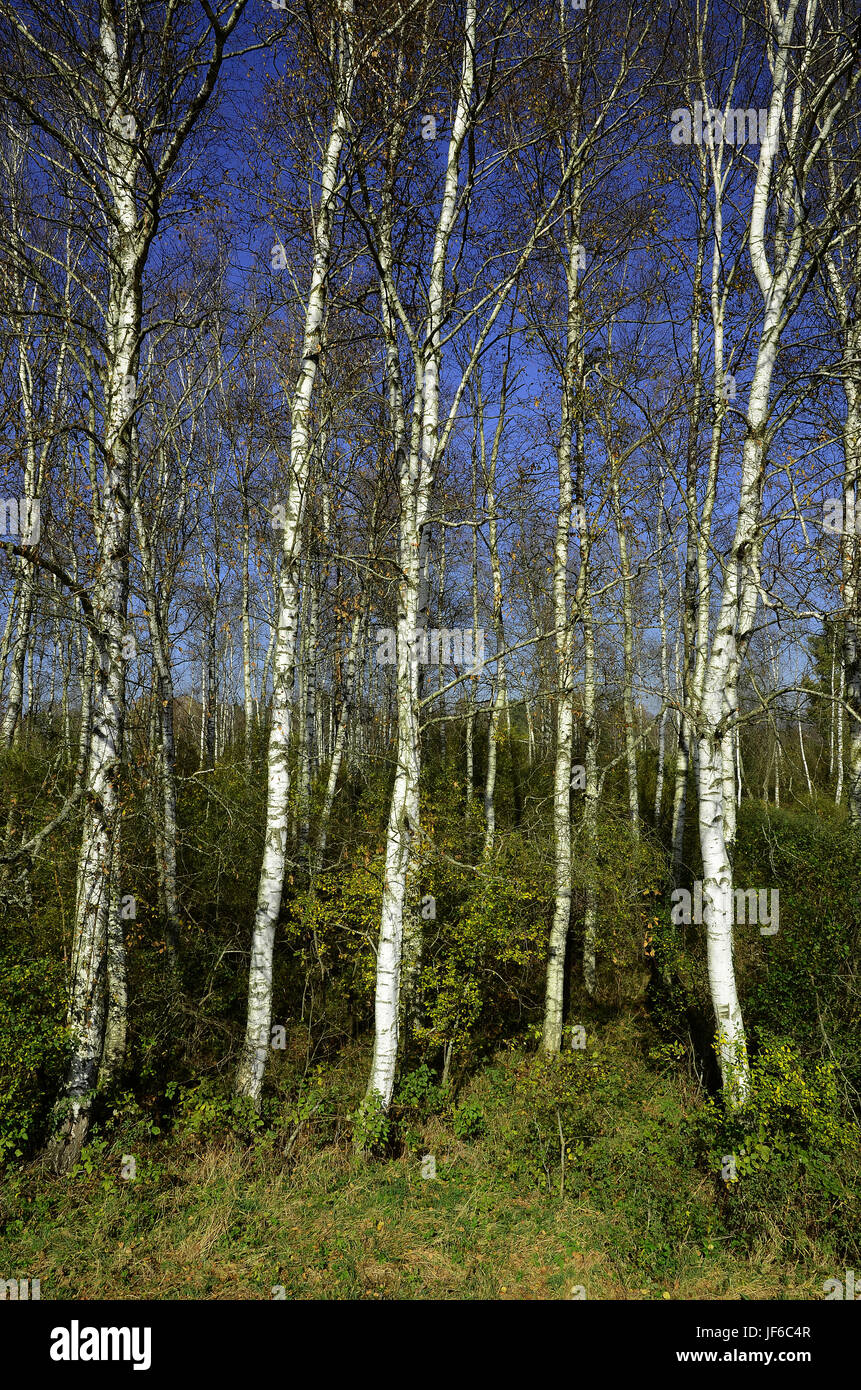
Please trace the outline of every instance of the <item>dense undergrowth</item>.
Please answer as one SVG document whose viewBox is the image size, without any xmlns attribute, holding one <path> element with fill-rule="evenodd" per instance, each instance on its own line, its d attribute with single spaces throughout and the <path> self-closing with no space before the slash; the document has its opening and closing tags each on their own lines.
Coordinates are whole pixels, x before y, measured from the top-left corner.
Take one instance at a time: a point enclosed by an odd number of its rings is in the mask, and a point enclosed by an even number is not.
<svg viewBox="0 0 861 1390">
<path fill-rule="evenodd" d="M 260 844 L 260 782 L 228 762 L 205 780 L 188 772 L 180 783 L 182 940 L 178 963 L 172 965 L 159 912 L 146 775 L 127 790 L 124 844 L 137 916 L 128 923 L 130 1026 L 125 1074 L 100 1096 L 89 1141 L 70 1179 L 48 1175 L 39 1158 L 66 1057 L 65 988 L 74 881 L 76 823 L 69 821 L 35 865 L 6 872 L 0 909 L 0 1274 L 42 1278 L 42 1297 L 410 1297 L 738 1298 L 822 1297 L 822 1281 L 861 1264 L 859 934 L 861 895 L 858 846 L 839 815 L 812 803 L 783 811 L 743 802 L 735 862 L 736 884 L 780 887 L 780 931 L 765 938 L 754 925 L 737 931 L 737 968 L 752 1062 L 752 1092 L 745 1110 L 727 1116 L 716 1087 L 702 925 L 673 926 L 664 853 L 657 830 L 633 844 L 623 818 L 605 814 L 595 863 L 576 852 L 575 924 L 590 882 L 601 906 L 598 995 L 582 993 L 575 925 L 565 1050 L 555 1059 L 538 1051 L 551 880 L 544 772 L 523 780 L 515 815 L 510 778 L 499 794 L 505 825 L 493 855 L 483 859 L 481 814 L 466 799 L 453 751 L 424 787 L 424 845 L 415 892 L 427 908 L 420 1005 L 389 1116 L 358 1110 L 367 1080 L 387 785 L 375 777 L 345 786 L 327 868 L 312 882 L 297 850 L 279 927 L 275 1011 L 278 1029 L 260 1115 L 235 1102 L 230 1087 L 243 1028 L 249 927 Z M 64 786 L 32 752 L 6 781 L 6 814 L 25 836 L 51 817 Z M 358 1124 L 367 1153 L 355 1156 Z"/>
</svg>

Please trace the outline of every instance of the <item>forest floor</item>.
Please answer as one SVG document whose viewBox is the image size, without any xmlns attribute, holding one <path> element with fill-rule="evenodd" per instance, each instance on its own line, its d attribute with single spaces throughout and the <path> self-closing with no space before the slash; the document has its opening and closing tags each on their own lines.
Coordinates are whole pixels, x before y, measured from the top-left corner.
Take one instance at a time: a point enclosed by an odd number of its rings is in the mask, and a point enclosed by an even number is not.
<svg viewBox="0 0 861 1390">
<path fill-rule="evenodd" d="M 32 1164 L 8 1175 L 0 1195 L 0 1265 L 7 1277 L 39 1277 L 42 1299 L 571 1299 L 820 1299 L 823 1279 L 839 1272 L 835 1252 L 820 1244 L 786 1191 L 786 1227 L 773 1202 L 766 1211 L 692 1162 L 686 1128 L 704 1103 L 693 1084 L 648 1063 L 644 1052 L 631 1065 L 629 1040 L 611 1027 L 603 1034 L 603 1056 L 629 1057 L 624 1072 L 612 1068 L 576 1106 L 536 1102 L 530 1054 L 508 1047 L 477 1070 L 463 1090 L 458 1109 L 403 1121 L 387 1157 L 357 1158 L 343 1122 L 268 1130 L 253 1138 L 173 1129 L 133 1141 L 127 1131 L 95 1138 L 74 1175 L 58 1179 Z M 354 1088 L 366 1059 L 357 1046 L 341 1063 L 340 1083 Z M 567 1141 L 564 1189 L 558 1133 L 562 1124 L 580 1137 Z M 137 1156 L 134 1181 L 119 1176 L 132 1148 Z M 423 1156 L 435 1158 L 435 1177 L 422 1177 Z"/>
</svg>

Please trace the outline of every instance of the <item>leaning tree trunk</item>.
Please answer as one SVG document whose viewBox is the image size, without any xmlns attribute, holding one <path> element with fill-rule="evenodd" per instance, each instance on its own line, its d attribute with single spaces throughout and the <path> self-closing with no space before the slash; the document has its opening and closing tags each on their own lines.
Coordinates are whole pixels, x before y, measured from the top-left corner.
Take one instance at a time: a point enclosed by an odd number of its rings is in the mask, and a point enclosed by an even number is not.
<svg viewBox="0 0 861 1390">
<path fill-rule="evenodd" d="M 391 423 L 398 465 L 401 512 L 399 606 L 397 636 L 397 762 L 387 830 L 386 861 L 376 973 L 374 1052 L 365 1103 L 390 1106 L 397 1065 L 401 1005 L 408 1029 L 413 1015 L 422 948 L 421 922 L 414 908 L 405 916 L 412 841 L 419 833 L 419 781 L 421 762 L 419 711 L 419 669 L 415 654 L 417 629 L 424 626 L 426 600 L 427 520 L 439 450 L 439 396 L 448 252 L 459 206 L 458 191 L 461 154 L 473 122 L 472 103 L 475 80 L 476 0 L 466 0 L 463 22 L 462 66 L 457 103 L 449 139 L 445 178 L 428 274 L 427 311 L 423 332 L 412 343 L 415 374 L 411 428 L 408 439 L 404 419 L 404 392 L 397 344 L 392 242 L 392 183 L 387 184 L 384 214 L 377 224 L 382 234 L 376 249 L 382 299 Z"/>
<path fill-rule="evenodd" d="M 289 754 L 296 643 L 300 601 L 299 574 L 302 527 L 312 456 L 310 412 L 324 322 L 340 159 L 347 130 L 347 108 L 352 88 L 351 30 L 347 22 L 339 26 L 340 46 L 335 107 L 321 172 L 320 195 L 315 227 L 314 261 L 306 306 L 301 370 L 292 403 L 290 482 L 284 516 L 273 661 L 273 690 L 267 760 L 267 797 L 264 845 L 252 938 L 245 1040 L 236 1080 L 236 1092 L 258 1106 L 269 1047 L 272 1004 L 272 974 L 274 933 L 281 907 L 287 847 L 290 783 Z M 344 10 L 351 14 L 352 6 L 348 0 Z"/>
</svg>

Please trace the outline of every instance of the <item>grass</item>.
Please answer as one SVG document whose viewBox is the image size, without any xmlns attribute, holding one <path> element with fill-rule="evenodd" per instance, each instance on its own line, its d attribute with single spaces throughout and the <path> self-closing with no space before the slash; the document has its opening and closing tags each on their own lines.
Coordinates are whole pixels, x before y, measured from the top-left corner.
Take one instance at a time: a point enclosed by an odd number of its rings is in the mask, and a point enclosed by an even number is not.
<svg viewBox="0 0 861 1390">
<path fill-rule="evenodd" d="M 608 1071 L 556 1104 L 535 1068 L 535 1055 L 514 1047 L 498 1054 L 477 1071 L 456 1101 L 478 1117 L 473 1140 L 459 1137 L 467 1128 L 449 1103 L 430 1114 L 402 1110 L 387 1154 L 372 1159 L 355 1156 L 343 1117 L 359 1097 L 366 1058 L 360 1046 L 349 1048 L 326 1074 L 327 1104 L 299 1127 L 276 1123 L 253 1138 L 175 1123 L 164 1132 L 146 1135 L 122 1114 L 96 1138 L 77 1174 L 60 1180 L 33 1164 L 7 1174 L 0 1202 L 0 1269 L 5 1277 L 40 1277 L 42 1299 L 270 1299 L 279 1287 L 287 1299 L 567 1299 L 580 1286 L 589 1299 L 820 1299 L 823 1279 L 842 1272 L 841 1257 L 818 1220 L 804 1214 L 804 1197 L 787 1184 L 783 1217 L 777 1204 L 746 1228 L 738 1220 L 746 1199 L 696 1163 L 684 1131 L 704 1102 L 693 1081 L 650 1065 L 646 1046 L 632 1048 L 629 1023 L 606 1026 L 594 1049 Z M 120 1178 L 123 1155 L 135 1154 L 138 1173 L 132 1182 Z M 552 1111 L 565 1138 L 565 1189 Z M 436 1178 L 422 1178 L 422 1155 L 435 1156 Z"/>
<path fill-rule="evenodd" d="M 42 1298 L 233 1299 L 271 1298 L 273 1287 L 282 1285 L 286 1298 L 505 1299 L 561 1299 L 581 1285 L 590 1299 L 818 1298 L 820 1285 L 802 1271 L 779 1268 L 766 1251 L 750 1262 L 718 1249 L 688 1248 L 675 1278 L 643 1283 L 610 1253 L 617 1216 L 586 1203 L 523 1195 L 496 1178 L 479 1146 L 466 1156 L 438 1129 L 428 1142 L 439 1150 L 436 1180 L 423 1180 L 416 1165 L 403 1159 L 370 1166 L 353 1163 L 347 1153 L 309 1158 L 286 1174 L 266 1173 L 232 1145 L 210 1146 L 183 1162 L 163 1165 L 157 1190 L 131 1184 L 105 1193 L 86 1183 L 73 1192 L 56 1183 L 44 1193 L 43 1220 L 0 1250 L 9 1277 L 41 1277 Z"/>
</svg>

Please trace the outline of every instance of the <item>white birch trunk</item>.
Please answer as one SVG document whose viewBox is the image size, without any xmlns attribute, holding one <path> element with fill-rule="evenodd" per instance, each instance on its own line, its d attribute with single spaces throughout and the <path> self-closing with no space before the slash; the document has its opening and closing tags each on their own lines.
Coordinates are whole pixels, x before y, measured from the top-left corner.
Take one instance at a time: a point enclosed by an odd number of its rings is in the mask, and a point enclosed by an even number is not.
<svg viewBox="0 0 861 1390">
<path fill-rule="evenodd" d="M 115 217 L 106 321 L 105 408 L 103 503 L 98 535 L 100 565 L 93 605 L 102 639 L 94 670 L 93 719 L 87 778 L 89 792 L 79 863 L 68 1021 L 72 1051 L 57 1131 L 49 1146 L 49 1158 L 64 1172 L 77 1161 L 89 1127 L 90 1109 L 102 1054 L 105 1007 L 105 956 L 114 849 L 118 819 L 117 789 L 125 719 L 124 645 L 128 592 L 131 402 L 130 382 L 136 382 L 141 323 L 141 275 L 145 251 L 134 198 L 134 175 L 139 159 L 123 134 L 124 82 L 112 16 L 102 8 L 99 59 L 106 88 L 115 101 L 104 131 L 107 172 Z"/>
<path fill-rule="evenodd" d="M 290 483 L 285 512 L 273 658 L 274 678 L 267 760 L 267 801 L 264 845 L 252 939 L 245 1041 L 236 1081 L 236 1092 L 258 1106 L 269 1047 L 272 1006 L 272 969 L 274 936 L 281 905 L 286 857 L 290 784 L 289 753 L 296 644 L 299 609 L 299 567 L 303 516 L 312 458 L 309 420 L 324 318 L 341 155 L 348 128 L 347 108 L 351 97 L 353 78 L 350 23 L 353 3 L 344 0 L 345 17 L 339 28 L 339 49 L 333 117 L 321 169 L 320 194 L 315 223 L 314 261 L 305 313 L 302 367 L 291 406 Z"/>
<path fill-rule="evenodd" d="M 573 629 L 569 613 L 568 573 L 573 492 L 571 460 L 576 396 L 582 384 L 581 313 L 578 288 L 579 236 L 572 233 L 568 247 L 567 284 L 567 334 L 560 434 L 557 450 L 558 470 L 558 496 L 553 575 L 553 606 L 556 635 L 557 732 L 553 800 L 554 851 L 554 912 L 549 941 L 545 996 L 543 1047 L 549 1053 L 559 1053 L 562 1041 L 566 943 L 570 922 L 572 883 L 571 850 L 571 802 L 573 715 Z"/>
<path fill-rule="evenodd" d="M 496 467 L 504 427 L 510 357 L 507 357 L 503 369 L 498 410 L 498 418 L 490 453 L 489 464 L 485 468 L 485 501 L 488 523 L 488 540 L 492 582 L 493 621 L 497 655 L 505 650 L 502 582 L 499 550 L 496 499 Z M 505 656 L 497 656 L 493 701 L 488 733 L 487 767 L 484 793 L 485 829 L 484 853 L 489 854 L 493 847 L 496 828 L 496 806 L 495 799 L 498 753 L 499 728 L 503 712 L 508 713 Z M 485 452 L 483 422 L 483 409 L 480 413 L 481 433 L 480 447 L 483 461 Z M 511 744 L 511 724 L 507 717 L 507 730 Z M 477 650 L 477 636 L 474 636 L 473 651 Z M 515 754 L 510 747 L 512 760 Z M 473 625 L 477 629 L 476 618 Z"/>
<path fill-rule="evenodd" d="M 445 313 L 445 273 L 450 239 L 455 222 L 461 153 L 468 133 L 475 76 L 476 2 L 466 0 L 463 23 L 462 68 L 457 102 L 449 142 L 445 179 L 428 278 L 427 316 L 421 344 L 414 350 L 415 380 L 411 436 L 407 445 L 403 414 L 403 393 L 395 332 L 390 215 L 387 209 L 382 247 L 377 247 L 381 265 L 391 418 L 398 457 L 401 507 L 399 604 L 397 636 L 397 765 L 387 830 L 386 861 L 376 973 L 374 1051 L 366 1098 L 387 1110 L 393 1093 L 398 1053 L 402 961 L 406 965 L 404 985 L 408 1014 L 412 1006 L 421 953 L 421 924 L 412 913 L 404 950 L 405 906 L 412 837 L 419 832 L 419 787 L 420 761 L 418 703 L 419 678 L 417 661 L 413 658 L 414 636 L 424 611 L 423 581 L 426 563 L 426 523 L 438 454 L 440 335 Z"/>
</svg>

